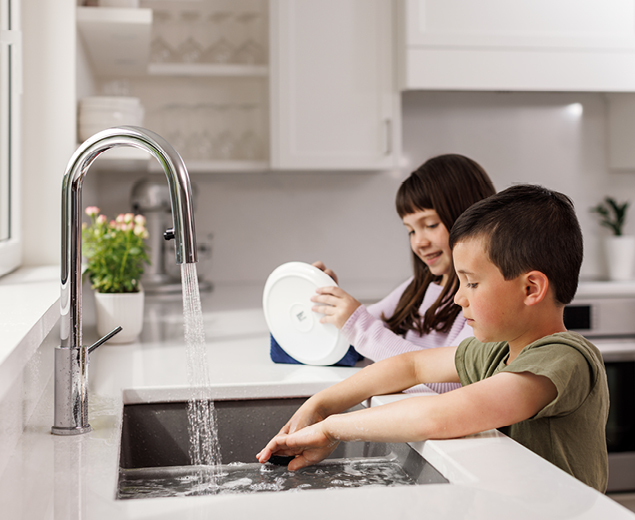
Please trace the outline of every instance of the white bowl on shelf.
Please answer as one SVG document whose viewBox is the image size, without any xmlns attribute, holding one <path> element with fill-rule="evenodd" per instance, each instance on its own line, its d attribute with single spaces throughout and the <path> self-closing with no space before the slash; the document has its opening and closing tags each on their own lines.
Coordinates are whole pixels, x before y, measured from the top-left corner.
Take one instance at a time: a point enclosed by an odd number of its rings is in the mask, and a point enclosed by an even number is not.
<svg viewBox="0 0 635 520">
<path fill-rule="evenodd" d="M 83 141 L 87 139 L 96 133 L 107 128 L 126 125 L 133 126 L 143 126 L 144 110 L 139 98 L 111 96 L 98 96 L 96 97 L 87 97 L 80 100 L 79 104 L 78 127 L 79 138 Z"/>
</svg>

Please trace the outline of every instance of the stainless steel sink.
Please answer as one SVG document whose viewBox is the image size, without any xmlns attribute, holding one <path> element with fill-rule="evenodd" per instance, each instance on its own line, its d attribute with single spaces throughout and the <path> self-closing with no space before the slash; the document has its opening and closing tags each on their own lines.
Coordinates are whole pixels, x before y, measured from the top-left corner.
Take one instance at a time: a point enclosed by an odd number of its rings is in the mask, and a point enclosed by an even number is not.
<svg viewBox="0 0 635 520">
<path fill-rule="evenodd" d="M 188 453 L 189 445 L 187 403 L 183 402 L 126 405 L 124 409 L 120 458 L 120 470 L 118 495 L 120 499 L 219 493 L 249 493 L 337 487 L 358 487 L 364 485 L 413 485 L 449 482 L 418 453 L 406 444 L 393 444 L 360 442 L 342 443 L 329 458 L 318 465 L 295 472 L 288 472 L 285 460 L 276 460 L 276 464 L 260 465 L 254 457 L 306 399 L 300 398 L 214 401 L 222 463 L 219 479 L 214 487 L 206 490 L 194 487 L 196 473 L 202 468 L 193 466 Z"/>
</svg>

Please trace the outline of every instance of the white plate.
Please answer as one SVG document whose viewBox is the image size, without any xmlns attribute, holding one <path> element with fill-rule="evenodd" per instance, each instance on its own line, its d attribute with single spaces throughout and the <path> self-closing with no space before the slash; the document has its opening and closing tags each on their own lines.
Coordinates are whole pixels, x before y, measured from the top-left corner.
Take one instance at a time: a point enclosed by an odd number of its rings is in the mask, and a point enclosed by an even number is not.
<svg viewBox="0 0 635 520">
<path fill-rule="evenodd" d="M 346 354 L 350 345 L 334 325 L 319 323 L 322 315 L 311 310 L 314 303 L 309 299 L 314 295 L 317 288 L 337 285 L 333 279 L 318 268 L 304 262 L 289 262 L 278 267 L 271 273 L 266 282 L 263 295 L 263 308 L 267 324 L 271 333 L 281 348 L 296 360 L 309 365 L 330 365 L 336 363 Z"/>
</svg>

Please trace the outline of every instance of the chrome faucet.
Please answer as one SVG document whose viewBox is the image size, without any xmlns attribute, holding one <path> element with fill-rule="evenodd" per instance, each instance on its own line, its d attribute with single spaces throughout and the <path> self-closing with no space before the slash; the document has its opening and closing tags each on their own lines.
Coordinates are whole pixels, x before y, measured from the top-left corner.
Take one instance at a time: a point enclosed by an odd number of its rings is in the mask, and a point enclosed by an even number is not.
<svg viewBox="0 0 635 520">
<path fill-rule="evenodd" d="M 173 228 L 166 232 L 166 238 L 175 238 L 176 260 L 178 264 L 197 262 L 191 187 L 188 172 L 182 159 L 169 143 L 153 132 L 137 127 L 119 127 L 101 131 L 84 142 L 71 157 L 63 179 L 62 192 L 62 224 L 60 324 L 61 345 L 55 349 L 55 382 L 53 434 L 71 435 L 89 432 L 91 428 L 88 422 L 87 378 L 88 354 L 121 329 L 116 329 L 89 347 L 82 344 L 82 234 L 82 182 L 90 166 L 101 153 L 118 146 L 131 146 L 147 151 L 159 161 L 167 177 L 172 210 Z"/>
</svg>

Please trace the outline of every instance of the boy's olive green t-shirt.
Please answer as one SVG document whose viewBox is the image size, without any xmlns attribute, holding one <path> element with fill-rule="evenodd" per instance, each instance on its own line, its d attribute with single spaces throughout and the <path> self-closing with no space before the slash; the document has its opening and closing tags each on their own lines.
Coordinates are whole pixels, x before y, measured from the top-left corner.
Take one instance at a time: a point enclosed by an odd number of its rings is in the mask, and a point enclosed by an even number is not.
<svg viewBox="0 0 635 520">
<path fill-rule="evenodd" d="M 602 492 L 606 490 L 608 475 L 608 459 L 605 432 L 609 406 L 609 396 L 605 370 L 600 351 L 581 335 L 573 332 L 564 332 L 547 336 L 525 347 L 512 363 L 505 365 L 510 353 L 507 342 L 482 343 L 474 338 L 465 339 L 456 350 L 455 362 L 462 386 L 474 383 L 502 372 L 528 372 L 549 378 L 557 388 L 557 397 L 530 419 L 498 429 L 518 442 L 590 486 Z"/>
</svg>

